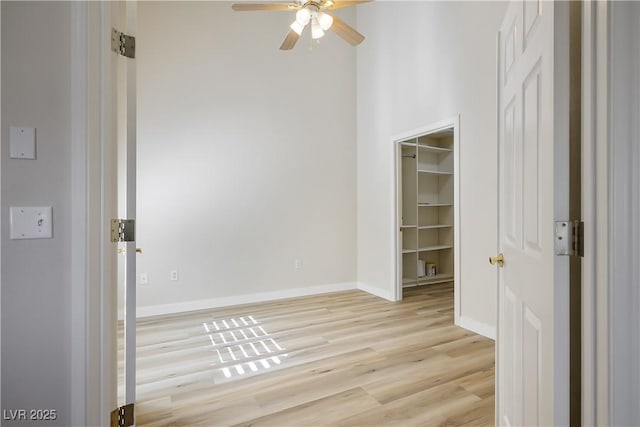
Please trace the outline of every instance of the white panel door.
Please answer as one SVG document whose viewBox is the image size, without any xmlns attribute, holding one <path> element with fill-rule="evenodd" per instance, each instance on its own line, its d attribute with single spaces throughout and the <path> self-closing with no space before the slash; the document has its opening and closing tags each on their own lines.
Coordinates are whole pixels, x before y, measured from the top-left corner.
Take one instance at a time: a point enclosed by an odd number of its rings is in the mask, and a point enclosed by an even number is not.
<svg viewBox="0 0 640 427">
<path fill-rule="evenodd" d="M 499 241 L 504 263 L 499 272 L 497 360 L 497 424 L 510 426 L 565 425 L 568 421 L 569 348 L 568 335 L 568 261 L 554 255 L 554 222 L 568 215 L 568 79 L 568 8 L 565 4 L 542 1 L 511 1 L 499 33 L 499 165 L 500 169 L 499 222 Z"/>
</svg>

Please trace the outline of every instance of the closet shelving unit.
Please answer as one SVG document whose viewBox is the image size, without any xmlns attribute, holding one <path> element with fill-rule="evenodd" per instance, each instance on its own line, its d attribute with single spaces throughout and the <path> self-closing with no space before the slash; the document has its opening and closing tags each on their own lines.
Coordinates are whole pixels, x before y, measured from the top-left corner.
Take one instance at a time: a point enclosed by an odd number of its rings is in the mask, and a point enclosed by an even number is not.
<svg viewBox="0 0 640 427">
<path fill-rule="evenodd" d="M 429 134 L 400 141 L 401 164 L 400 203 L 400 235 L 402 258 L 402 287 L 409 287 L 454 281 L 454 138 L 453 129 L 444 129 Z M 435 264 L 438 273 L 434 276 L 418 275 L 418 260 Z"/>
</svg>

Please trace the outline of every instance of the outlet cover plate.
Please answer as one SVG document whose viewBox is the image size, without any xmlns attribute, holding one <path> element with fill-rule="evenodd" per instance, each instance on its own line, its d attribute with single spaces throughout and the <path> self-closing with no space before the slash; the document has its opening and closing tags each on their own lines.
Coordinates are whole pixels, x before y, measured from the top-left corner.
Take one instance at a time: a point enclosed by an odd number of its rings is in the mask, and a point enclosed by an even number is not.
<svg viewBox="0 0 640 427">
<path fill-rule="evenodd" d="M 36 128 L 20 127 L 12 127 L 10 129 L 9 142 L 10 140 L 10 158 L 19 159 L 36 159 Z"/>
</svg>

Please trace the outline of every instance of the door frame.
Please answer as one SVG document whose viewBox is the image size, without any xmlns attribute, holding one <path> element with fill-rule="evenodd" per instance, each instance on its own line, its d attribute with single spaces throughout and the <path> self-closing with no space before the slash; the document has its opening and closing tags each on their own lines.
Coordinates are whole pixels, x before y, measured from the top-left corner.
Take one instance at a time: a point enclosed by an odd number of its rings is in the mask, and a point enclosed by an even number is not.
<svg viewBox="0 0 640 427">
<path fill-rule="evenodd" d="M 583 6 L 582 93 L 582 212 L 584 223 L 584 256 L 582 270 L 582 425 L 610 425 L 610 378 L 609 353 L 611 348 L 610 337 L 610 305 L 609 296 L 611 287 L 610 256 L 622 243 L 610 241 L 610 231 L 614 225 L 609 201 L 613 182 L 609 156 L 610 126 L 610 56 L 609 52 L 610 34 L 609 22 L 610 6 L 608 2 L 585 2 Z"/>
<path fill-rule="evenodd" d="M 393 280 L 395 284 L 394 288 L 393 301 L 401 301 L 403 293 L 402 273 L 401 234 L 400 230 L 401 206 L 401 189 L 402 175 L 400 142 L 409 139 L 452 128 L 454 132 L 453 150 L 454 176 L 454 194 L 453 198 L 454 210 L 454 319 L 455 325 L 460 325 L 460 255 L 461 251 L 460 246 L 460 115 L 455 116 L 415 129 L 392 136 L 393 161 L 392 222 L 392 238 L 394 254 Z"/>
<path fill-rule="evenodd" d="M 79 88 L 72 91 L 72 104 L 79 113 L 72 124 L 75 153 L 72 158 L 72 168 L 82 180 L 74 181 L 72 207 L 81 225 L 72 240 L 72 247 L 85 249 L 72 252 L 72 300 L 74 304 L 72 316 L 80 325 L 72 344 L 72 359 L 75 366 L 86 366 L 85 372 L 79 371 L 72 383 L 72 418 L 74 425 L 110 425 L 110 412 L 116 408 L 116 362 L 117 340 L 115 322 L 117 318 L 117 301 L 114 294 L 116 252 L 110 238 L 110 219 L 116 217 L 115 195 L 116 159 L 116 136 L 115 117 L 112 113 L 115 102 L 109 72 L 112 60 L 111 43 L 111 2 L 72 2 L 73 25 L 72 56 L 74 80 Z"/>
<path fill-rule="evenodd" d="M 80 231 L 72 238 L 73 244 L 86 244 L 86 254 L 72 253 L 72 300 L 81 302 L 72 308 L 73 320 L 84 327 L 84 333 L 74 337 L 71 351 L 73 360 L 87 369 L 78 371 L 72 382 L 71 420 L 77 420 L 79 425 L 108 425 L 109 413 L 115 404 L 105 391 L 112 387 L 111 372 L 108 360 L 114 348 L 109 338 L 108 317 L 118 309 L 105 293 L 110 273 L 105 267 L 109 257 L 103 250 L 109 240 L 106 231 L 108 209 L 103 204 L 102 188 L 105 178 L 104 150 L 109 144 L 110 132 L 104 125 L 108 120 L 109 99 L 103 99 L 103 91 L 110 83 L 103 78 L 101 47 L 111 42 L 105 36 L 109 27 L 102 2 L 73 2 L 74 46 L 84 39 L 87 43 L 87 50 L 72 50 L 74 77 L 82 78 L 81 90 L 72 91 L 72 102 L 87 112 L 73 121 L 74 147 L 84 148 L 84 155 L 77 154 L 72 157 L 72 167 L 85 172 L 80 183 L 74 181 L 72 206 L 78 217 L 87 222 L 84 236 Z M 622 246 L 620 242 L 608 242 L 609 231 L 613 225 L 609 214 L 608 200 L 611 182 L 611 173 L 608 161 L 609 135 L 608 109 L 610 80 L 608 75 L 609 39 L 608 17 L 610 5 L 604 1 L 583 4 L 583 218 L 585 222 L 585 256 L 583 266 L 583 424 L 588 425 L 605 425 L 609 423 L 609 306 L 608 297 L 610 288 L 608 260 L 611 252 Z M 397 187 L 394 187 L 392 240 L 396 257 L 398 244 L 396 240 L 397 220 Z M 396 161 L 393 173 L 395 180 L 397 165 L 396 144 L 392 144 Z M 397 281 L 397 259 L 393 279 Z"/>
</svg>

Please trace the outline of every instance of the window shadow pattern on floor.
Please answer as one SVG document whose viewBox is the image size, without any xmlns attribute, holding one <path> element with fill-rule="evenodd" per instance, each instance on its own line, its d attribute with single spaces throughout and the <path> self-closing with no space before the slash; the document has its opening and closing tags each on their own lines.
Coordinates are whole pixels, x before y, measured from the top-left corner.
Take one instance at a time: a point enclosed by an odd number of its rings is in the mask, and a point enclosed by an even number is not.
<svg viewBox="0 0 640 427">
<path fill-rule="evenodd" d="M 247 315 L 231 318 L 216 319 L 202 324 L 205 335 L 209 341 L 214 355 L 214 365 L 217 369 L 214 374 L 215 383 L 220 383 L 268 372 L 281 365 L 288 356 L 285 349 L 278 343 L 252 315 Z"/>
</svg>

